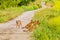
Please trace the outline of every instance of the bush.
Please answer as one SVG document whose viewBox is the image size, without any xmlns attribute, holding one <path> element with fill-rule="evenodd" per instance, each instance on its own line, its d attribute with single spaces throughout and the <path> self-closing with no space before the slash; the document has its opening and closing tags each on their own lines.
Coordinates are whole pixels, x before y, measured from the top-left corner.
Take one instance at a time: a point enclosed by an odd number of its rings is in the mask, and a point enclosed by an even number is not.
<svg viewBox="0 0 60 40">
<path fill-rule="evenodd" d="M 41 10 L 37 12 L 36 13 L 33 18 L 33 20 L 39 20 L 40 24 L 41 25 L 38 25 L 36 29 L 33 31 L 32 38 L 34 40 L 60 40 L 60 29 L 60 24 L 58 23 L 55 24 L 59 24 L 59 25 L 54 25 L 52 24 L 52 26 L 49 22 L 51 21 L 48 21 L 52 19 L 53 21 L 51 22 L 54 23 L 56 22 L 52 22 L 55 20 L 57 20 L 60 18 L 58 17 L 57 16 L 60 16 L 60 11 L 58 11 L 51 9 L 43 9 L 45 10 Z M 56 16 L 57 17 L 58 19 L 55 19 Z M 54 18 L 54 19 L 53 19 L 53 18 Z"/>
<path fill-rule="evenodd" d="M 21 6 L 25 5 L 26 7 L 30 2 L 34 2 L 36 0 L 0 0 L 0 8 L 3 9 L 10 7 L 14 7 Z"/>
</svg>

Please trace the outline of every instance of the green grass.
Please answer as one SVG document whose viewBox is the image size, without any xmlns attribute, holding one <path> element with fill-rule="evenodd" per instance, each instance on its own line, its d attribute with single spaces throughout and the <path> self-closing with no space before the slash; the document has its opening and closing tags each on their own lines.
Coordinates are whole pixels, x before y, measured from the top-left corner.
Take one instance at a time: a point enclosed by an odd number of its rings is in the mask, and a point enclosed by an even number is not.
<svg viewBox="0 0 60 40">
<path fill-rule="evenodd" d="M 21 13 L 25 11 L 21 8 L 19 6 L 18 8 L 16 7 L 14 8 L 8 8 L 5 10 L 0 10 L 0 23 L 9 21 L 10 20 L 16 17 L 18 17 L 16 16 L 23 14 Z"/>
<path fill-rule="evenodd" d="M 54 10 L 53 9 L 44 9 L 44 10 L 42 10 L 35 13 L 34 17 L 33 17 L 33 20 L 39 20 L 40 24 L 37 26 L 37 28 L 33 31 L 33 34 L 32 34 L 32 40 L 60 40 L 60 25 L 53 25 L 52 23 L 55 23 L 55 22 L 49 23 L 50 21 L 48 21 L 52 19 L 52 20 L 57 20 L 58 21 L 59 18 L 58 18 L 58 16 L 60 16 L 60 11 Z M 58 19 L 55 19 L 56 16 Z M 58 22 L 56 24 L 58 24 Z M 51 24 L 52 24 L 52 25 Z"/>
</svg>

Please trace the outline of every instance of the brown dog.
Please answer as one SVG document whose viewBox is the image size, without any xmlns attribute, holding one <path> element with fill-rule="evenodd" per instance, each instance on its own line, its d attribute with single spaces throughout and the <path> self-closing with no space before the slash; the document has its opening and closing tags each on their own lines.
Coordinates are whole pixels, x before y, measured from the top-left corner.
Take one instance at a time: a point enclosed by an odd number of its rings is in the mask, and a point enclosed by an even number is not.
<svg viewBox="0 0 60 40">
<path fill-rule="evenodd" d="M 29 31 L 29 29 L 31 26 L 33 22 L 33 20 L 32 20 L 22 29 L 26 28 L 28 30 L 22 30 L 25 31 Z"/>
<path fill-rule="evenodd" d="M 35 20 L 31 20 L 31 22 L 26 25 L 25 28 L 29 30 L 27 31 L 31 31 L 30 32 L 34 30 L 34 29 L 37 27 L 35 26 L 40 24 L 39 21 Z"/>
<path fill-rule="evenodd" d="M 28 31 L 30 31 L 30 32 L 34 30 L 35 28 L 36 30 L 36 25 L 37 25 L 41 24 L 38 22 L 40 21 L 34 20 L 31 24 L 29 28 L 28 27 Z"/>
<path fill-rule="evenodd" d="M 17 28 L 21 28 L 22 25 L 21 20 L 17 20 L 16 22 L 16 26 Z"/>
</svg>

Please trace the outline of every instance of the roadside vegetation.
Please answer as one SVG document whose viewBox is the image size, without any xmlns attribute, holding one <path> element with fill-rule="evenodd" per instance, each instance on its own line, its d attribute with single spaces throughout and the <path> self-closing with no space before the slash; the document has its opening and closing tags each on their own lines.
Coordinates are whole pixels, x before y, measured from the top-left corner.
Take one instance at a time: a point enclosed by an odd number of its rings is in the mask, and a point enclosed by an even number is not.
<svg viewBox="0 0 60 40">
<path fill-rule="evenodd" d="M 34 16 L 33 19 L 34 20 L 38 20 L 40 24 L 36 26 L 36 28 L 33 32 L 32 36 L 32 40 L 60 40 L 60 20 L 59 22 L 60 16 L 60 9 L 59 4 L 60 6 L 60 1 L 54 1 L 54 6 L 52 8 L 48 8 L 41 10 L 37 11 Z"/>
</svg>

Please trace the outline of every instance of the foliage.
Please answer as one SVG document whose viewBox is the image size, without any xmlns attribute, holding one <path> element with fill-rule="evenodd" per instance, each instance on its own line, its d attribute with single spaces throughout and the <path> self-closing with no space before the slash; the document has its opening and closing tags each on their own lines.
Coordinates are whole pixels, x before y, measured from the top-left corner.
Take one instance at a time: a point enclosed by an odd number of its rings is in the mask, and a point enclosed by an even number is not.
<svg viewBox="0 0 60 40">
<path fill-rule="evenodd" d="M 60 19 L 60 11 L 58 11 L 51 9 L 43 9 L 45 10 L 41 10 L 37 12 L 36 13 L 33 18 L 33 20 L 39 20 L 40 24 L 40 25 L 37 26 L 37 27 L 33 32 L 32 36 L 33 40 L 60 40 L 60 27 L 59 21 L 58 23 L 58 19 Z M 56 23 L 55 25 L 53 24 Z M 57 19 L 57 23 L 56 21 Z M 59 24 L 58 26 L 57 24 L 58 24 Z M 50 24 L 50 22 L 51 22 L 51 23 Z M 51 24 L 52 24 L 52 25 L 51 26 Z"/>
<path fill-rule="evenodd" d="M 41 1 L 42 0 L 35 0 L 34 2 L 30 2 L 29 6 L 34 5 L 39 6 L 37 7 L 41 8 L 41 3 L 40 5 Z"/>
<path fill-rule="evenodd" d="M 60 25 L 60 16 L 59 16 L 49 19 L 49 24 L 52 25 Z"/>
<path fill-rule="evenodd" d="M 28 11 L 38 9 L 40 7 L 36 5 L 31 5 L 33 6 L 21 6 L 24 10 Z"/>
<path fill-rule="evenodd" d="M 24 5 L 28 5 L 30 2 L 34 2 L 36 0 L 0 0 L 0 9 L 4 9 L 8 7 L 15 7 Z"/>
<path fill-rule="evenodd" d="M 8 7 L 16 7 L 20 1 L 21 0 L 0 0 L 0 8 L 3 8 L 4 9 Z"/>
<path fill-rule="evenodd" d="M 60 5 L 60 1 L 55 1 L 55 3 L 53 9 L 58 10 L 60 10 L 60 6 L 58 5 Z"/>
<path fill-rule="evenodd" d="M 21 0 L 21 2 L 17 4 L 19 5 L 17 6 L 22 6 L 23 5 L 27 6 L 30 2 L 34 2 L 36 0 Z"/>
</svg>

